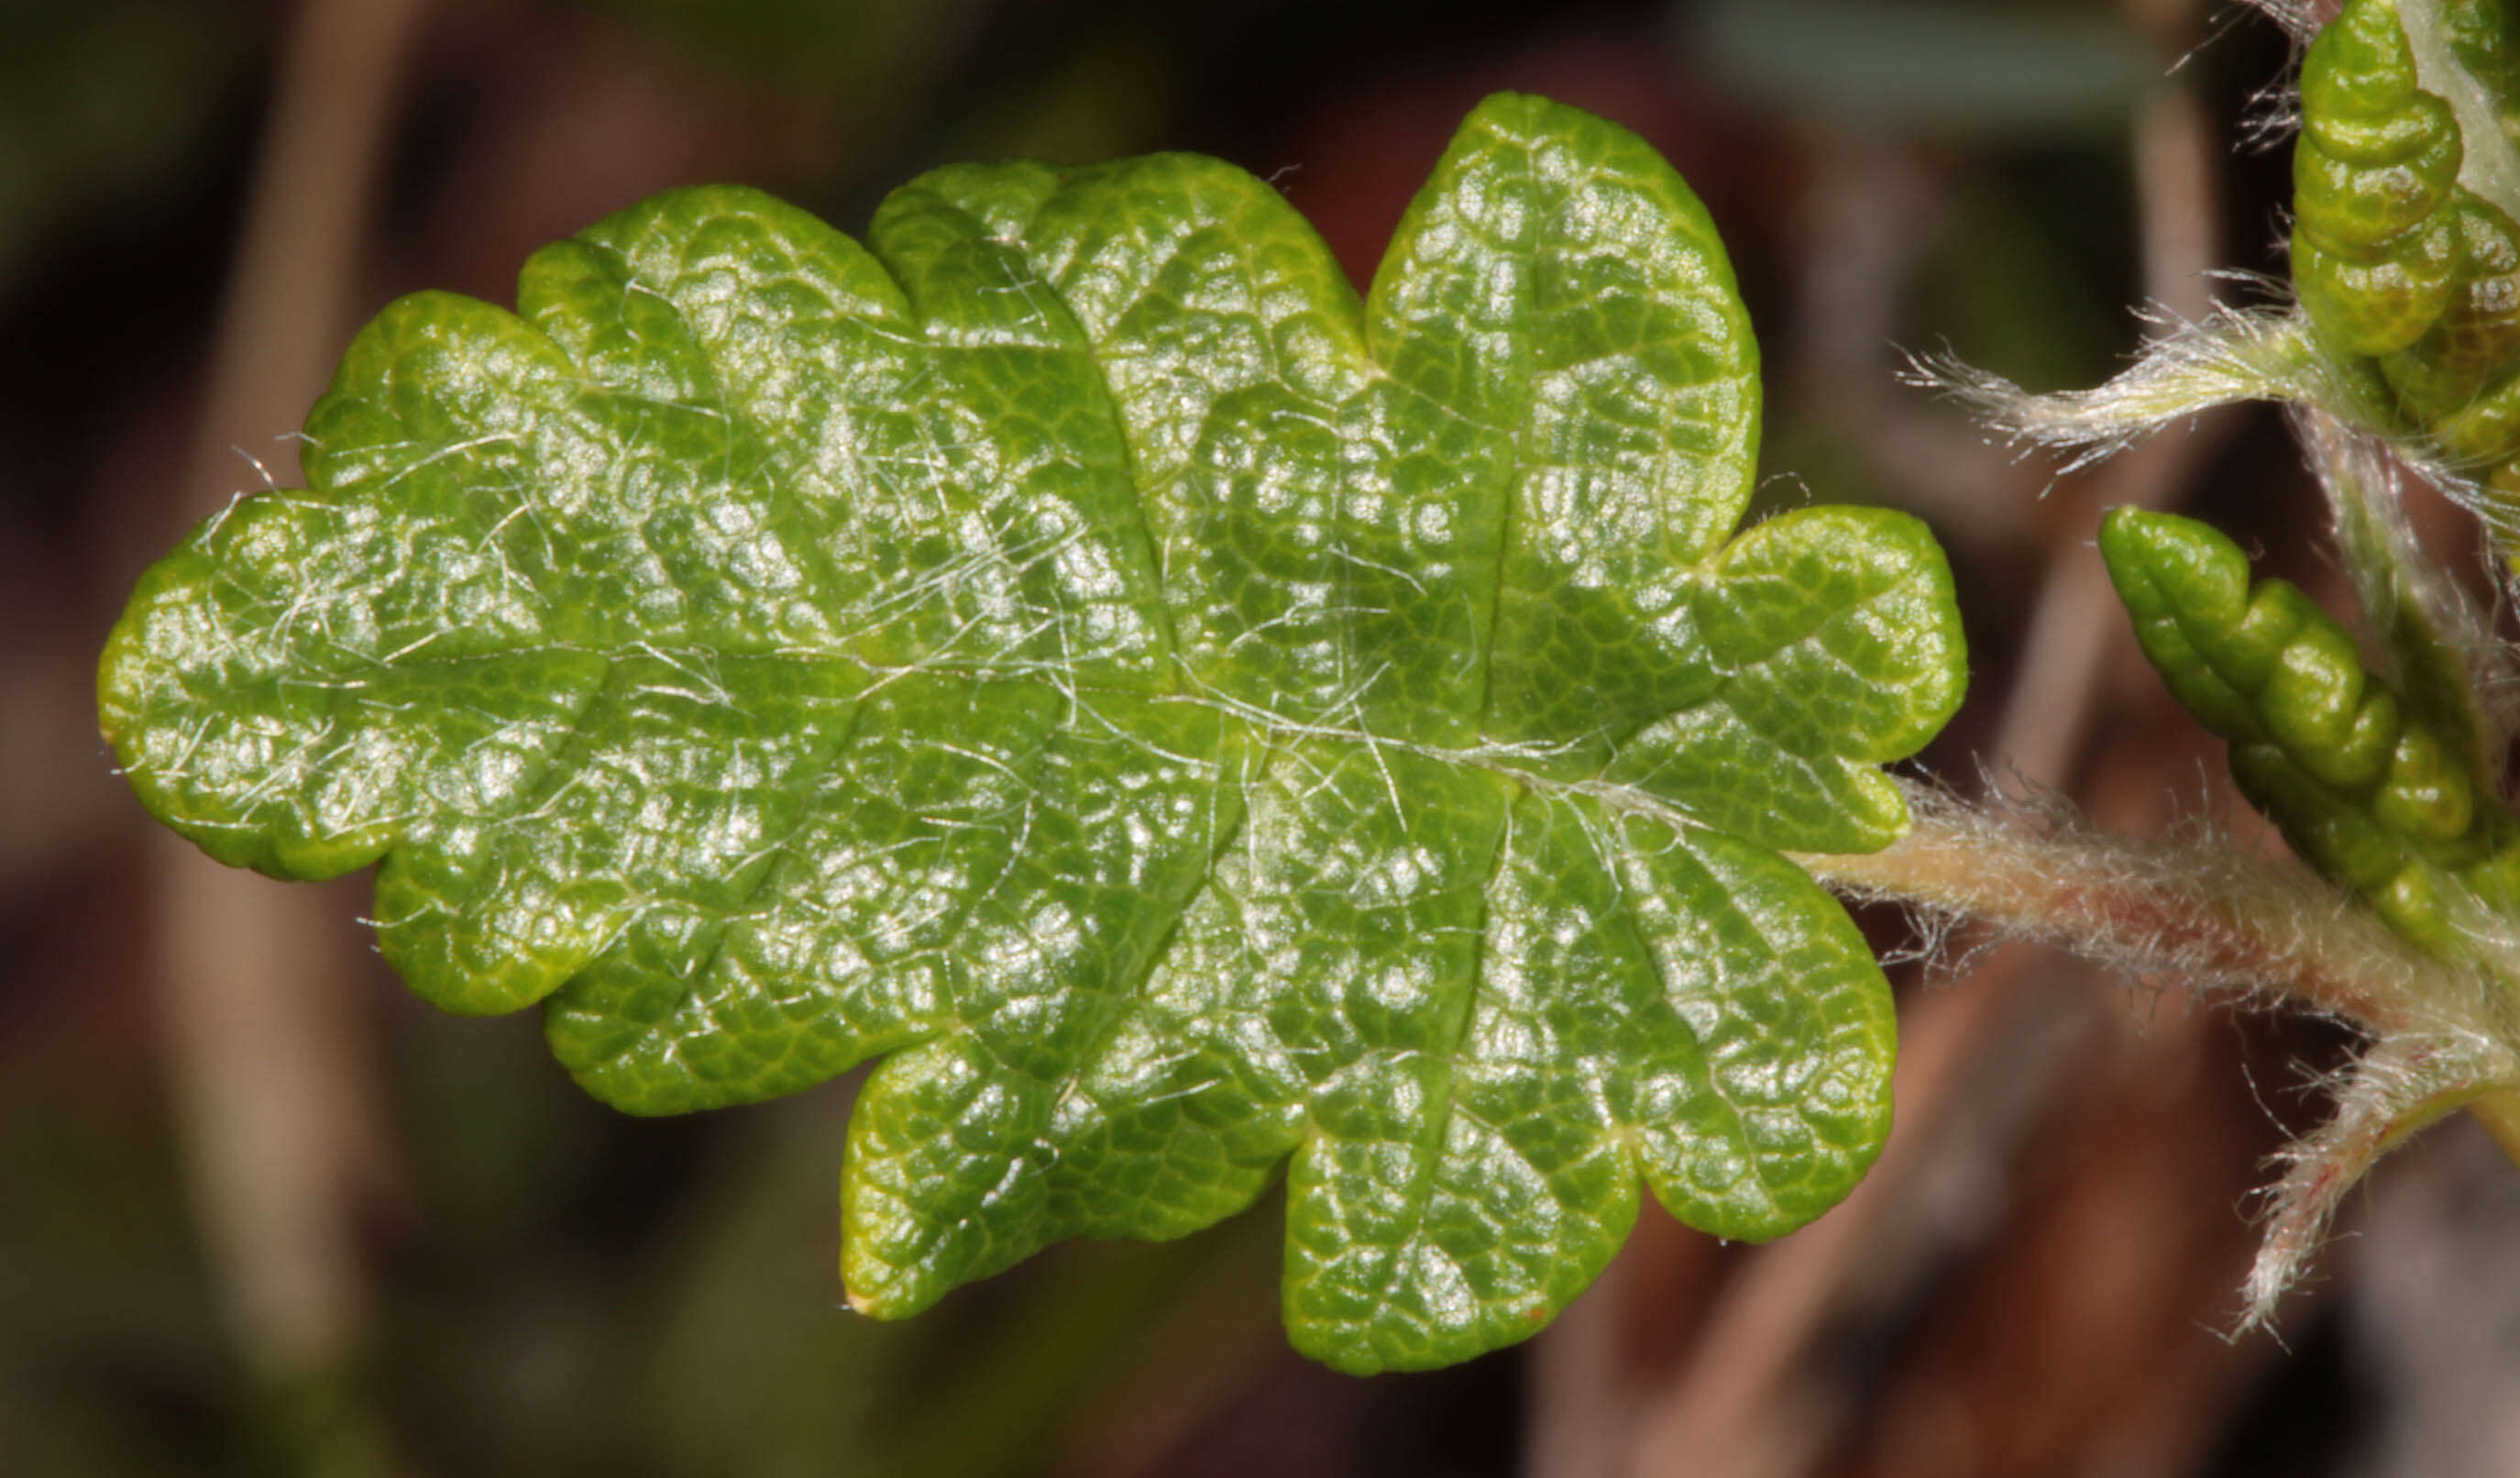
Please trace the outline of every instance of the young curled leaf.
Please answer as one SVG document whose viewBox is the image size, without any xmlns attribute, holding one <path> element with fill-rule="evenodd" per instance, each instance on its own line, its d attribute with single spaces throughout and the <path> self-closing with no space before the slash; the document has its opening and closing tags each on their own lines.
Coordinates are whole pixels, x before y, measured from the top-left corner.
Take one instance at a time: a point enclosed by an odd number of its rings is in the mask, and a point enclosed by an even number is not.
<svg viewBox="0 0 2520 1478">
<path fill-rule="evenodd" d="M 2351 0 L 2305 55 L 2302 71 L 2302 135 L 2295 154 L 2294 285 L 2304 309 L 2336 351 L 2372 360 L 2394 395 L 2401 424 L 2422 435 L 2500 501 L 2520 494 L 2520 160 L 2513 156 L 2520 98 L 2520 23 L 2506 0 L 2436 5 L 2433 0 Z"/>
<path fill-rule="evenodd" d="M 2157 321 L 2159 333 L 2131 368 L 2097 388 L 2040 395 L 1949 360 L 1921 360 L 1912 379 L 1951 393 L 2007 436 L 2075 453 L 2074 468 L 2101 459 L 2171 423 L 2235 400 L 2275 400 L 2393 442 L 2399 458 L 2478 511 L 2507 547 L 2520 537 L 2520 16 L 2510 0 L 2349 0 L 2310 45 L 2302 64 L 2292 243 L 2292 304 L 2219 308 L 2200 322 Z M 2317 7 L 2260 0 L 2260 6 L 2301 35 Z"/>
<path fill-rule="evenodd" d="M 2363 667 L 2351 635 L 2295 587 L 2277 578 L 2253 583 L 2238 546 L 2206 524 L 2169 515 L 2120 508 L 2103 520 L 2100 550 L 2147 657 L 2184 707 L 2228 743 L 2231 773 L 2251 801 L 2277 823 L 2295 849 L 2324 874 L 2357 892 L 2407 937 L 2453 958 L 2466 950 L 2462 930 L 2475 901 L 2505 911 L 2520 901 L 2520 823 L 2475 782 L 2461 743 L 2437 732 Z"/>
<path fill-rule="evenodd" d="M 1778 850 L 1880 847 L 1907 819 L 1877 765 L 1912 752 L 1958 704 L 1964 663 L 1947 566 L 1919 524 L 1887 511 L 1807 508 L 1737 535 L 1758 442 L 1756 346 L 1712 223 L 1675 172 L 1628 132 L 1536 97 L 1497 96 L 1474 111 L 1406 217 L 1365 299 L 1275 190 L 1193 156 L 941 169 L 892 195 L 862 245 L 750 191 L 663 195 L 533 256 L 514 314 L 444 293 L 405 298 L 361 334 L 307 425 L 309 487 L 246 499 L 146 575 L 103 658 L 103 723 L 151 809 L 224 860 L 302 877 L 377 863 L 380 944 L 420 995 L 458 1011 L 542 1006 L 552 1050 L 592 1093 L 635 1112 L 687 1110 L 793 1093 L 877 1056 L 848 1132 L 842 1273 L 859 1308 L 903 1316 L 1062 1236 L 1179 1236 L 1248 1205 L 1283 1168 L 1289 1187 L 1284 1313 L 1300 1347 L 1348 1370 L 1439 1365 L 1528 1335 L 1595 1276 L 1650 1190 L 1688 1222 L 1728 1236 L 1775 1236 L 1842 1197 L 1885 1135 L 1894 1028 L 1881 972 L 1840 907 Z"/>
<path fill-rule="evenodd" d="M 2348 6 L 2312 46 L 2303 66 L 2303 130 L 2294 157 L 2295 217 L 2292 265 L 2296 290 L 2317 323 L 2342 349 L 2376 357 L 2408 347 L 2438 321 L 2449 306 L 2457 273 L 2455 231 L 2449 217 L 2462 150 L 2457 125 L 2447 101 L 2419 88 L 2413 54 L 2391 0 L 2365 0 Z"/>
</svg>

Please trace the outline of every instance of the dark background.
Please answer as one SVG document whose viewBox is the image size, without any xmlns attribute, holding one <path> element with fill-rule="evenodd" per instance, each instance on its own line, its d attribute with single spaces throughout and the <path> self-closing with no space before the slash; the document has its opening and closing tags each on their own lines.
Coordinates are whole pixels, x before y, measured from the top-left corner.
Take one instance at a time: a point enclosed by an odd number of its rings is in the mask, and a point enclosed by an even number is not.
<svg viewBox="0 0 2520 1478">
<path fill-rule="evenodd" d="M 1847 1207 L 1773 1248 L 1719 1247 L 1651 1209 L 1604 1284 L 1531 1344 L 1437 1375 L 1346 1379 L 1295 1359 L 1275 1323 L 1276 1204 L 1182 1244 L 1066 1247 L 896 1326 L 837 1307 L 835 1188 L 848 1082 L 780 1104 L 661 1122 L 615 1116 L 574 1092 L 526 1019 L 455 1020 L 412 1003 L 365 946 L 365 881 L 299 889 L 225 873 L 154 833 L 94 735 L 89 669 L 132 579 L 195 518 L 294 468 L 290 432 L 354 326 L 399 291 L 440 286 L 503 301 L 524 253 L 657 188 L 714 178 L 760 184 L 858 230 L 884 190 L 946 160 L 1202 150 L 1275 181 L 1360 280 L 1461 114 L 1495 87 L 1540 91 L 1637 128 L 1691 178 L 1729 241 L 1769 359 L 1768 500 L 1895 503 L 1932 519 L 1960 574 L 1975 666 L 1969 705 L 1925 766 L 1964 789 L 1996 777 L 2063 793 L 2115 830 L 2209 822 L 2272 845 L 2225 794 L 2218 756 L 2133 657 L 2089 545 L 2102 504 L 2171 503 L 2226 523 L 2283 572 L 2337 598 L 2297 457 L 2272 414 L 2230 413 L 2079 478 L 1988 445 L 1952 408 L 1893 381 L 1905 351 L 1942 347 L 2046 389 L 2102 379 L 2141 338 L 2133 303 L 2205 312 L 2209 266 L 2278 271 L 2287 148 L 2244 135 L 2288 64 L 2282 33 L 2242 10 L 2169 0 L 1506 4 L 948 0 L 22 0 L 0 6 L 0 1469 L 13 1474 L 1222 1474 L 1849 1475 L 2507 1473 L 2520 1470 L 2520 1181 L 2461 1123 L 2387 1166 L 2272 1337 L 2228 1341 L 2265 1157 L 2318 1112 L 2313 1075 L 2346 1045 L 2321 1025 L 2238 1013 L 1964 936 L 1936 969 L 1902 965 L 1901 1127 L 1879 1171 Z M 1886 949 L 1912 944 L 1897 917 L 1865 917 Z M 2428 507 L 2448 550 L 2467 531 Z"/>
</svg>

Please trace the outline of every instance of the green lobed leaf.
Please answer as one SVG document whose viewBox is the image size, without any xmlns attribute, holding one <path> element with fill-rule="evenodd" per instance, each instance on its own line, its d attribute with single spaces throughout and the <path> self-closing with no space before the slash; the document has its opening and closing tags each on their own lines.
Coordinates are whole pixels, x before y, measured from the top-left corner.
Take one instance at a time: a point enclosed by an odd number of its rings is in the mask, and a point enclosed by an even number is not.
<svg viewBox="0 0 2520 1478">
<path fill-rule="evenodd" d="M 2460 954 L 2463 900 L 2474 898 L 2504 909 L 2520 901 L 2520 823 L 2475 782 L 2465 753 L 2363 668 L 2351 635 L 2297 588 L 2277 578 L 2251 583 L 2244 554 L 2211 526 L 2176 515 L 2121 507 L 2103 520 L 2099 548 L 2146 655 L 2184 707 L 2229 744 L 2229 767 L 2245 794 L 2278 825 L 2297 852 L 2324 874 L 2358 892 L 2401 933 L 2446 956 Z"/>
<path fill-rule="evenodd" d="M 1067 1235 L 1182 1235 L 1248 1205 L 1286 1167 L 1286 1321 L 1304 1350 L 1348 1370 L 1441 1365 L 1529 1334 L 1598 1273 L 1637 1213 L 1639 1180 L 1690 1223 L 1728 1236 L 1774 1236 L 1833 1204 L 1875 1155 L 1886 1128 L 1894 1027 L 1880 971 L 1840 907 L 1778 850 L 1877 848 L 1906 819 L 1878 765 L 1922 744 L 1958 701 L 1963 658 L 1947 567 L 1921 525 L 1888 511 L 1807 508 L 1737 534 L 1757 446 L 1756 347 L 1711 222 L 1670 167 L 1623 129 L 1537 98 L 1504 95 L 1474 111 L 1405 219 L 1365 299 L 1274 190 L 1194 156 L 940 169 L 887 199 L 862 246 L 757 193 L 715 187 L 659 196 L 531 258 L 515 314 L 445 293 L 402 299 L 360 335 L 306 426 L 308 487 L 244 500 L 146 574 L 103 659 L 103 722 L 144 801 L 220 859 L 294 877 L 378 864 L 379 943 L 419 994 L 452 1010 L 500 1012 L 542 1001 L 552 1050 L 592 1093 L 638 1113 L 694 1109 L 794 1093 L 877 1056 L 849 1128 L 842 1266 L 853 1303 L 894 1317 Z"/>
</svg>

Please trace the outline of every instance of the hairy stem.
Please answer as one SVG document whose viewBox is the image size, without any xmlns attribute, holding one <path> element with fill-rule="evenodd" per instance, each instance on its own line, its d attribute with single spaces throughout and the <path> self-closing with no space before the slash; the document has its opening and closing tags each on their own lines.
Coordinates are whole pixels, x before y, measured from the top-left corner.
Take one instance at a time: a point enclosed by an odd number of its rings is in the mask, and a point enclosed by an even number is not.
<svg viewBox="0 0 2520 1478">
<path fill-rule="evenodd" d="M 2451 969 L 2396 936 L 2305 871 L 2201 843 L 2144 843 L 2094 834 L 2045 817 L 2018 818 L 1973 810 L 1935 792 L 1914 792 L 1915 825 L 1905 838 L 1874 854 L 1801 855 L 1796 859 L 1823 882 L 1858 896 L 1907 903 L 1944 917 L 1973 918 L 2134 973 L 2177 972 L 2204 985 L 2276 990 L 2313 1008 L 2347 1019 L 2377 1037 L 2416 1026 L 2425 978 Z"/>
<path fill-rule="evenodd" d="M 2500 1089 L 2483 1095 L 2464 1105 L 2468 1113 L 2486 1129 L 2515 1166 L 2520 1166 L 2520 1091 Z"/>
<path fill-rule="evenodd" d="M 2504 992 L 2477 968 L 2439 959 L 2416 948 L 2305 870 L 2201 841 L 2143 843 L 2092 833 L 2056 816 L 1973 808 L 1940 791 L 1911 787 L 1915 823 L 1909 835 L 1874 855 L 1800 855 L 1797 860 L 1822 881 L 1853 896 L 1898 902 L 1945 919 L 1972 918 L 2010 935 L 2039 940 L 2129 973 L 2173 973 L 2196 987 L 2274 994 L 2356 1024 L 2404 1069 L 2356 1075 L 2362 1087 L 2401 1101 L 2465 1107 L 2520 1166 L 2520 1090 L 2513 1087 L 2511 1032 L 2497 1005 Z M 2305 1213 L 2305 1248 L 2326 1216 L 2323 1205 Z M 2410 1122 L 2395 1112 L 2373 1117 L 2374 1125 Z M 2267 1288 L 2287 1281 L 2296 1257 Z"/>
</svg>

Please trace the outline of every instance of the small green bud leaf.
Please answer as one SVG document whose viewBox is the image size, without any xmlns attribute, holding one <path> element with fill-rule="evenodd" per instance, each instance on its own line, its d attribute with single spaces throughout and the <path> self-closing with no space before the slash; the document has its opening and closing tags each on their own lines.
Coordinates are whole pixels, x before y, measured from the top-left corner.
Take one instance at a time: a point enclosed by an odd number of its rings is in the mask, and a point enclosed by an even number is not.
<svg viewBox="0 0 2520 1478">
<path fill-rule="evenodd" d="M 292 877 L 377 864 L 380 943 L 419 994 L 456 1011 L 543 1007 L 552 1050 L 593 1093 L 633 1112 L 672 1112 L 791 1094 L 877 1056 L 849 1131 L 842 1263 L 853 1303 L 894 1317 L 1069 1235 L 1174 1236 L 1214 1223 L 1288 1176 L 1285 1315 L 1298 1345 L 1344 1369 L 1437 1366 L 1528 1335 L 1592 1279 L 1624 1237 L 1643 1185 L 1688 1221 L 1730 1237 L 1775 1236 L 1842 1197 L 1882 1143 L 1895 1030 L 1881 972 L 1841 908 L 1777 849 L 1878 847 L 1906 822 L 1876 764 L 1912 753 L 1957 706 L 1963 659 L 1947 567 L 1919 524 L 1890 512 L 1811 508 L 1737 535 L 1758 441 L 1756 347 L 1712 223 L 1676 173 L 1628 132 L 1538 98 L 1497 96 L 1469 115 L 1360 301 L 1315 235 L 1265 183 L 1198 157 L 940 169 L 891 196 L 863 245 L 756 193 L 705 188 L 657 197 L 532 257 L 515 314 L 443 293 L 403 299 L 361 334 L 307 425 L 309 487 L 244 500 L 146 575 L 103 658 L 103 723 L 150 808 L 220 858 Z"/>
<path fill-rule="evenodd" d="M 2169 515 L 2119 508 L 2102 522 L 2101 552 L 2146 655 L 2183 705 L 2229 745 L 2233 778 L 2312 866 L 2359 893 L 2407 936 L 2441 954 L 2459 954 L 2461 896 L 2507 906 L 2510 870 L 2520 854 L 2520 823 L 2475 785 L 2467 759 L 2363 668 L 2350 635 L 2296 588 L 2278 579 L 2248 585 L 2245 558 L 2235 545 L 2206 524 Z"/>
<path fill-rule="evenodd" d="M 2508 0 L 2350 0 L 2311 46 L 2302 67 L 2303 130 L 2295 155 L 2294 285 L 2305 309 L 2336 352 L 2373 359 L 2397 401 L 2398 419 L 2510 503 L 2520 490 L 2520 232 L 2512 213 L 2520 208 L 2520 21 Z"/>
</svg>

